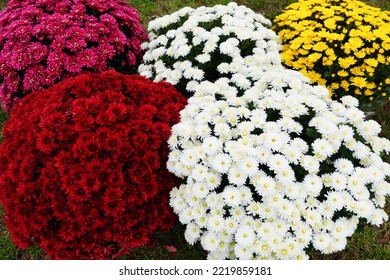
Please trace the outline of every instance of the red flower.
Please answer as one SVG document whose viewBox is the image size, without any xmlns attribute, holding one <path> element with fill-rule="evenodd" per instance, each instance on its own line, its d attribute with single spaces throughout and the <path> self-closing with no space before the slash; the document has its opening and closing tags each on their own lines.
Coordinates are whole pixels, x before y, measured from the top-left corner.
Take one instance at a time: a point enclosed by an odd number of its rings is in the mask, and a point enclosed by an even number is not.
<svg viewBox="0 0 390 280">
<path fill-rule="evenodd" d="M 147 244 L 154 232 L 167 230 L 173 225 L 175 218 L 168 203 L 169 193 L 178 182 L 165 166 L 168 156 L 168 139 L 171 125 L 178 119 L 179 113 L 187 101 L 173 87 L 163 83 L 155 83 L 138 75 L 129 76 L 110 71 L 99 74 L 88 74 L 66 80 L 46 90 L 37 91 L 25 97 L 20 105 L 13 111 L 4 127 L 4 139 L 0 147 L 0 202 L 5 210 L 5 223 L 15 244 L 22 248 L 30 247 L 32 239 L 53 259 L 107 259 L 120 257 L 131 249 Z M 172 103 L 176 104 L 170 108 L 171 118 L 165 116 L 163 121 L 159 116 L 164 107 Z"/>
<path fill-rule="evenodd" d="M 55 134 L 47 130 L 43 130 L 38 136 L 37 134 L 36 148 L 40 151 L 44 153 L 48 154 L 54 150 L 55 148 L 56 150 L 56 139 Z"/>
</svg>

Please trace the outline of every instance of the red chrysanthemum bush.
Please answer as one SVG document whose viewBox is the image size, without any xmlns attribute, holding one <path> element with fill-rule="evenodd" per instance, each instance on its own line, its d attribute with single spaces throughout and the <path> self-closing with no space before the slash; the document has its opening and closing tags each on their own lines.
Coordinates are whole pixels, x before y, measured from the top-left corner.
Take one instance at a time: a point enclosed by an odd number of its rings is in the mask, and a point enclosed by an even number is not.
<svg viewBox="0 0 390 280">
<path fill-rule="evenodd" d="M 21 248 L 26 248 L 34 243 L 46 251 L 51 259 L 101 259 L 116 258 L 148 242 L 151 234 L 169 229 L 175 221 L 168 202 L 169 192 L 177 183 L 176 178 L 166 170 L 168 150 L 167 140 L 171 133 L 171 127 L 180 120 L 179 112 L 186 105 L 186 99 L 169 84 L 164 82 L 155 83 L 141 76 L 119 74 L 113 70 L 99 74 L 86 74 L 66 80 L 45 90 L 35 92 L 25 97 L 19 106 L 13 110 L 4 128 L 4 139 L 0 147 L 0 202 L 5 210 L 4 220 L 14 243 Z"/>
<path fill-rule="evenodd" d="M 35 90 L 46 88 L 66 78 L 85 72 L 100 72 L 111 69 L 127 74 L 134 73 L 143 56 L 141 45 L 147 38 L 147 34 L 141 24 L 138 12 L 126 2 L 121 0 L 11 0 L 0 14 L 0 80 L 3 79 L 0 89 L 0 99 L 4 110 L 9 110 L 19 103 L 21 98 Z"/>
</svg>

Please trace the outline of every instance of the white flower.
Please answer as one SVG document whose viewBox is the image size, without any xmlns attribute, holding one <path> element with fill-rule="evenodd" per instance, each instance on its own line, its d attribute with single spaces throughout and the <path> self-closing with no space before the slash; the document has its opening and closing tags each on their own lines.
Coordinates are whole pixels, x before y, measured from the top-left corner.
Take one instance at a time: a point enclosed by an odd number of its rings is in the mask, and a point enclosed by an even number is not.
<svg viewBox="0 0 390 280">
<path fill-rule="evenodd" d="M 336 160 L 335 159 L 334 165 L 336 169 L 337 170 L 341 173 L 347 175 L 349 175 L 353 173 L 354 169 L 353 163 L 349 160 L 344 158 L 340 158 Z"/>
<path fill-rule="evenodd" d="M 298 150 L 300 153 L 304 154 L 308 151 L 309 147 L 305 141 L 303 139 L 299 138 L 293 138 L 295 139 L 291 140 L 289 144 L 290 144 L 291 148 Z"/>
<path fill-rule="evenodd" d="M 210 61 L 211 57 L 209 54 L 201 54 L 197 56 L 196 57 L 195 59 L 201 63 L 206 63 Z"/>
<path fill-rule="evenodd" d="M 273 228 L 272 223 L 268 222 L 263 222 L 260 227 L 257 231 L 257 235 L 263 239 L 264 240 L 269 241 L 273 238 L 275 231 L 274 226 Z"/>
<path fill-rule="evenodd" d="M 221 43 L 219 49 L 220 47 L 220 52 L 223 54 L 230 55 L 234 53 L 236 49 L 236 47 L 228 41 L 224 41 L 226 42 Z"/>
<path fill-rule="evenodd" d="M 207 155 L 213 155 L 219 152 L 221 152 L 222 148 L 222 144 L 223 145 L 221 140 L 215 137 L 208 137 L 203 140 L 202 147 Z"/>
<path fill-rule="evenodd" d="M 311 227 L 307 224 L 303 222 L 299 221 L 294 227 L 293 229 L 296 236 L 297 241 L 303 246 L 307 245 L 312 239 L 313 233 L 313 231 Z"/>
<path fill-rule="evenodd" d="M 343 237 L 334 237 L 331 244 L 333 248 L 333 252 L 340 251 L 344 250 L 347 244 L 347 238 Z"/>
<path fill-rule="evenodd" d="M 312 156 L 304 155 L 306 156 L 302 156 L 300 161 L 302 165 L 302 166 L 307 172 L 312 173 L 310 174 L 316 173 L 319 171 L 320 165 L 319 161 L 314 157 Z"/>
<path fill-rule="evenodd" d="M 263 240 L 261 240 L 257 242 L 254 248 L 256 254 L 257 254 L 261 257 L 265 258 L 269 258 L 271 254 L 272 250 L 270 245 L 267 241 Z"/>
<path fill-rule="evenodd" d="M 251 176 L 258 172 L 258 162 L 254 157 L 248 156 L 250 157 L 246 157 L 241 161 L 240 162 L 238 166 L 247 176 Z"/>
<path fill-rule="evenodd" d="M 245 216 L 246 212 L 244 208 L 240 206 L 236 207 L 235 207 L 230 210 L 230 211 L 232 218 L 236 220 L 237 221 L 241 221 Z"/>
<path fill-rule="evenodd" d="M 222 136 L 229 135 L 231 132 L 231 130 L 228 124 L 224 123 L 220 122 L 222 123 L 216 123 L 215 127 L 214 128 L 214 132 L 217 134 L 215 135 Z"/>
<path fill-rule="evenodd" d="M 343 96 L 340 100 L 344 106 L 349 107 L 358 107 L 359 105 L 359 101 L 355 98 L 349 95 L 345 95 L 347 96 Z"/>
<path fill-rule="evenodd" d="M 339 210 L 343 208 L 345 206 L 345 202 L 341 192 L 333 191 L 327 193 L 327 200 L 328 204 L 331 208 L 335 210 Z"/>
<path fill-rule="evenodd" d="M 388 220 L 388 216 L 386 212 L 382 209 L 373 209 L 371 216 L 368 218 L 368 222 L 373 225 L 378 226 L 379 226 L 384 222 Z"/>
<path fill-rule="evenodd" d="M 381 131 L 381 127 L 376 121 L 372 120 L 368 120 L 357 124 L 356 128 L 360 135 L 361 134 L 366 139 L 372 136 L 377 136 Z"/>
<path fill-rule="evenodd" d="M 317 225 L 318 224 L 320 224 L 322 219 L 321 220 L 321 215 L 318 210 L 316 210 L 312 209 L 314 210 L 309 210 L 307 211 L 305 216 L 306 220 L 307 223 L 313 227 Z"/>
<path fill-rule="evenodd" d="M 227 186 L 229 187 L 225 187 L 224 191 L 222 193 L 222 197 L 226 203 L 230 206 L 239 206 L 241 201 L 241 194 L 238 188 L 231 186 Z"/>
<path fill-rule="evenodd" d="M 246 210 L 253 216 L 256 216 L 261 214 L 261 209 L 262 207 L 260 203 L 258 202 L 253 201 L 247 206 Z"/>
<path fill-rule="evenodd" d="M 250 178 L 251 183 L 255 186 L 255 189 L 258 194 L 264 196 L 266 196 L 275 192 L 276 183 L 274 179 L 268 176 L 257 176 L 255 175 Z"/>
<path fill-rule="evenodd" d="M 265 134 L 264 144 L 265 146 L 273 151 L 280 151 L 283 146 L 285 143 L 282 139 L 281 134 L 276 132 L 269 132 Z"/>
<path fill-rule="evenodd" d="M 317 233 L 319 234 L 314 234 L 313 239 L 313 247 L 320 251 L 326 251 L 328 247 L 331 243 L 332 242 L 332 238 L 329 234 L 325 233 Z"/>
<path fill-rule="evenodd" d="M 203 198 L 206 197 L 209 191 L 207 185 L 203 183 L 194 183 L 193 187 L 192 188 L 193 194 L 194 192 L 195 197 L 199 198 Z"/>
<path fill-rule="evenodd" d="M 274 171 L 280 171 L 289 167 L 289 163 L 285 156 L 284 156 L 280 154 L 274 154 L 276 155 L 271 155 L 268 161 L 268 166 Z"/>
<path fill-rule="evenodd" d="M 340 219 L 336 220 L 333 228 L 331 231 L 331 235 L 336 238 L 344 238 L 350 235 L 350 232 L 348 228 L 350 227 L 350 222 L 345 218 L 338 218 Z"/>
<path fill-rule="evenodd" d="M 232 76 L 231 81 L 236 84 L 238 88 L 243 89 L 249 89 L 251 86 L 252 82 L 243 75 L 238 73 L 237 73 Z"/>
<path fill-rule="evenodd" d="M 331 183 L 331 187 L 335 188 L 334 189 L 339 191 L 342 190 L 346 189 L 347 185 L 348 179 L 344 174 L 337 172 L 333 172 L 330 177 Z"/>
<path fill-rule="evenodd" d="M 243 246 L 238 243 L 234 246 L 234 252 L 238 259 L 244 260 L 248 260 L 252 258 L 253 256 L 253 251 L 251 247 L 249 246 Z"/>
<path fill-rule="evenodd" d="M 342 137 L 343 140 L 346 141 L 353 139 L 354 133 L 352 127 L 347 125 L 340 125 L 339 128 L 339 133 Z"/>
<path fill-rule="evenodd" d="M 186 149 L 188 150 L 183 151 L 180 157 L 180 162 L 186 166 L 192 167 L 192 166 L 196 165 L 198 160 L 198 156 L 194 150 Z"/>
<path fill-rule="evenodd" d="M 352 108 L 348 108 L 345 115 L 346 118 L 353 123 L 357 123 L 362 122 L 365 117 L 365 116 L 364 112 L 363 112 L 357 108 L 353 107 Z"/>
<path fill-rule="evenodd" d="M 231 167 L 228 173 L 228 178 L 230 182 L 238 186 L 240 186 L 244 185 L 246 181 L 248 176 L 245 171 L 244 171 L 240 168 L 236 166 L 232 166 L 234 167 Z"/>
<path fill-rule="evenodd" d="M 170 204 L 171 206 L 174 210 L 176 214 L 180 213 L 183 210 L 187 207 L 188 207 L 187 203 L 185 201 L 182 197 L 175 197 L 177 196 L 170 198 Z"/>
<path fill-rule="evenodd" d="M 201 239 L 201 243 L 204 249 L 209 251 L 213 251 L 217 249 L 218 245 L 218 238 L 216 233 L 208 231 L 208 232 L 202 235 Z"/>
<path fill-rule="evenodd" d="M 235 238 L 238 244 L 242 245 L 243 246 L 251 246 L 253 243 L 255 239 L 256 235 L 254 231 L 251 227 L 247 226 L 240 226 L 237 230 L 235 234 Z"/>
<path fill-rule="evenodd" d="M 213 190 L 219 186 L 221 182 L 221 176 L 214 172 L 211 172 L 206 175 L 204 179 L 207 185 L 210 190 Z"/>
<path fill-rule="evenodd" d="M 196 224 L 192 223 L 188 223 L 185 232 L 185 237 L 186 241 L 190 243 L 191 245 L 195 243 L 199 239 L 200 235 L 200 231 L 199 227 Z"/>
<path fill-rule="evenodd" d="M 322 179 L 318 176 L 313 174 L 308 174 L 304 179 L 303 184 L 305 192 L 312 196 L 316 196 L 319 195 L 323 187 Z"/>
<path fill-rule="evenodd" d="M 221 199 L 220 195 L 214 192 L 210 192 L 207 196 L 206 198 L 206 202 L 209 208 L 215 208 L 219 206 L 220 206 L 222 198 Z"/>
<path fill-rule="evenodd" d="M 224 62 L 222 63 L 217 66 L 217 70 L 222 74 L 226 74 L 229 73 L 230 67 L 230 65 L 228 63 Z"/>
<path fill-rule="evenodd" d="M 192 221 L 193 219 L 193 209 L 189 208 L 185 208 L 184 210 L 179 213 L 179 219 L 181 223 L 186 224 Z"/>
<path fill-rule="evenodd" d="M 214 232 L 218 233 L 218 232 L 222 231 L 225 227 L 225 225 L 223 217 L 219 215 L 211 215 L 213 216 L 209 216 L 208 223 L 208 228 Z"/>
<path fill-rule="evenodd" d="M 296 180 L 294 170 L 289 166 L 287 167 L 282 169 L 276 172 L 276 177 L 278 181 L 285 185 L 291 184 Z"/>
<path fill-rule="evenodd" d="M 318 158 L 322 158 L 323 159 L 330 156 L 334 153 L 334 150 L 332 144 L 328 141 L 324 139 L 317 139 L 312 143 L 313 152 Z"/>
<path fill-rule="evenodd" d="M 212 163 L 212 167 L 217 171 L 221 173 L 226 173 L 229 169 L 232 161 L 230 156 L 226 154 L 219 154 L 213 159 Z"/>
<path fill-rule="evenodd" d="M 226 218 L 225 221 L 225 231 L 226 229 L 227 233 L 232 234 L 236 232 L 238 224 L 237 220 L 232 218 Z"/>
</svg>

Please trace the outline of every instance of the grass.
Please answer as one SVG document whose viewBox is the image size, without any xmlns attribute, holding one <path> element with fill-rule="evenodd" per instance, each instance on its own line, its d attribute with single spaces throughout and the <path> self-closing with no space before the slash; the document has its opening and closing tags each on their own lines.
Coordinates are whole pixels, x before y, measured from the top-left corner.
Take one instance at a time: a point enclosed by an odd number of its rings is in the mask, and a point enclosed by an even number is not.
<svg viewBox="0 0 390 280">
<path fill-rule="evenodd" d="M 364 227 L 362 231 L 354 234 L 349 241 L 345 250 L 334 254 L 326 255 L 322 255 L 314 252 L 310 254 L 312 259 L 347 259 L 351 260 L 364 259 L 390 259 L 390 221 L 379 227 L 372 227 L 368 226 Z M 206 254 L 198 243 L 192 246 L 187 243 L 184 238 L 184 227 L 178 223 L 171 231 L 155 235 L 155 243 L 135 250 L 122 259 L 166 260 L 167 259 L 205 259 Z M 131 5 L 137 8 L 140 14 L 142 22 L 146 28 L 149 21 L 156 17 L 171 13 L 186 6 L 196 7 L 203 6 L 212 6 L 218 4 L 227 4 L 230 0 L 173 0 L 169 1 L 161 0 L 130 0 Z M 0 218 L 0 260 L 33 259 L 47 259 L 45 253 L 35 246 L 26 250 L 18 249 L 12 242 L 10 235 L 3 222 L 2 218 Z M 292 0 L 237 0 L 236 2 L 247 6 L 271 19 L 281 12 L 287 5 L 296 1 Z M 377 113 L 375 118 L 382 126 L 382 136 L 390 139 L 390 105 Z M 385 9 L 390 10 L 390 1 L 386 0 L 364 0 L 365 3 Z M 2 139 L 1 129 L 9 115 L 0 110 L 0 143 Z M 175 253 L 167 251 L 166 246 L 173 246 L 178 250 Z M 385 211 L 390 214 L 390 198 Z M 0 8 L 4 8 L 6 1 L 0 0 Z M 0 207 L 0 217 L 4 212 Z M 386 160 L 390 162 L 390 156 Z"/>
</svg>

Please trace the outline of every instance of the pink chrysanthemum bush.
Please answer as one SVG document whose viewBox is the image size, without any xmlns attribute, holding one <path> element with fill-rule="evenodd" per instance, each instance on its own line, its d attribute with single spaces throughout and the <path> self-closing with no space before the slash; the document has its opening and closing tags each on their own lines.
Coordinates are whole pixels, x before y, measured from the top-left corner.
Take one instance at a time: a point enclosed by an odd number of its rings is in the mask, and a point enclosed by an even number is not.
<svg viewBox="0 0 390 280">
<path fill-rule="evenodd" d="M 45 90 L 35 92 L 25 97 L 19 106 L 12 111 L 4 129 L 4 139 L 0 147 L 0 202 L 5 211 L 4 220 L 14 243 L 20 248 L 26 248 L 35 243 L 53 259 L 106 259 L 118 257 L 127 253 L 132 249 L 147 244 L 152 234 L 170 229 L 176 219 L 169 206 L 169 192 L 179 182 L 167 169 L 168 149 L 167 141 L 173 125 L 179 121 L 179 112 L 186 104 L 185 98 L 171 85 L 164 82 L 156 83 L 137 75 L 124 75 L 111 70 L 100 74 L 84 74 L 64 81 Z"/>
<path fill-rule="evenodd" d="M 350 96 L 342 97 L 340 103 L 330 99 L 328 91 L 323 86 L 311 86 L 308 79 L 298 72 L 279 68 L 265 72 L 252 87 L 244 91 L 232 90 L 233 86 L 226 77 L 215 82 L 201 82 L 181 113 L 181 121 L 172 128 L 172 134 L 168 142 L 171 150 L 168 162 L 168 169 L 183 180 L 182 184 L 171 191 L 170 203 L 182 224 L 186 225 L 185 238 L 191 244 L 198 242 L 209 252 L 208 259 L 306 259 L 313 250 L 326 254 L 345 249 L 348 239 L 355 231 L 359 223 L 379 225 L 389 218 L 384 210 L 385 198 L 390 192 L 390 185 L 386 180 L 390 175 L 390 165 L 382 160 L 381 154 L 390 152 L 390 141 L 379 136 L 381 128 L 375 121 L 365 119 L 364 113 L 357 108 L 358 100 Z"/>
<path fill-rule="evenodd" d="M 68 77 L 85 72 L 101 72 L 112 68 L 124 74 L 134 73 L 142 58 L 143 53 L 140 46 L 148 38 L 141 24 L 138 12 L 125 1 L 117 0 L 106 1 L 102 0 L 11 0 L 4 10 L 0 11 L 0 75 L 3 80 L 0 89 L 0 100 L 4 109 L 8 111 L 16 105 L 21 98 L 35 90 L 46 88 Z"/>
</svg>

